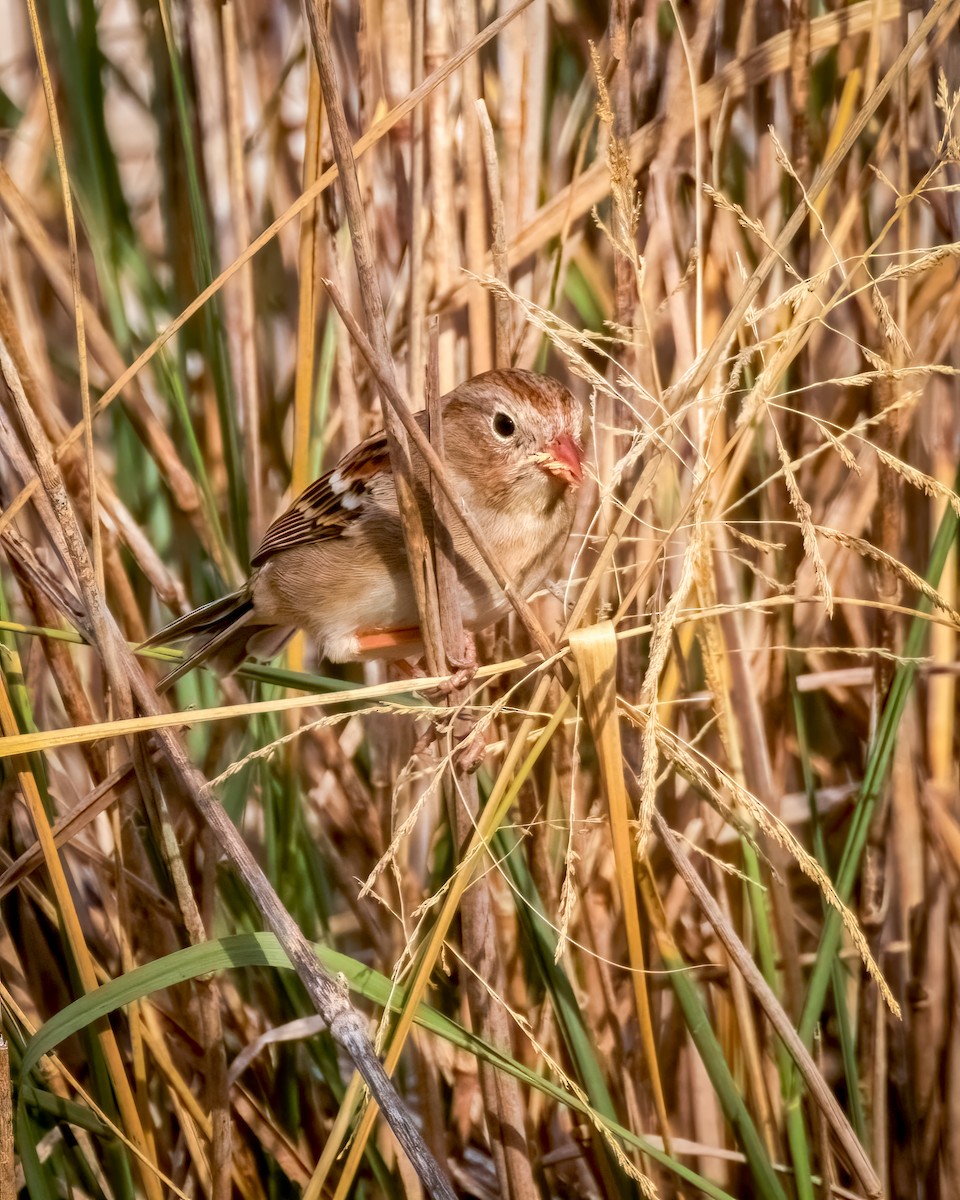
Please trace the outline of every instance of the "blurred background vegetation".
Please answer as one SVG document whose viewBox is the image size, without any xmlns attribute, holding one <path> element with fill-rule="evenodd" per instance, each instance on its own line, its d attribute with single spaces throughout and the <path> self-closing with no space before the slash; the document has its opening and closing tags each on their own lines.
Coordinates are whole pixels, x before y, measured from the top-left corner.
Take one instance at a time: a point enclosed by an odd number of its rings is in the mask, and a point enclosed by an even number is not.
<svg viewBox="0 0 960 1200">
<path fill-rule="evenodd" d="M 960 1176 L 960 811 L 957 720 L 958 318 L 958 3 L 896 0 L 596 4 L 333 0 L 326 15 L 399 375 L 415 403 L 422 398 L 429 316 L 438 315 L 441 391 L 505 359 L 561 376 L 589 405 L 589 479 L 558 584 L 534 602 L 563 659 L 546 668 L 513 618 L 480 639 L 481 671 L 454 722 L 378 665 L 329 674 L 300 640 L 281 662 L 223 681 L 197 670 L 169 696 L 174 728 L 300 926 L 367 1016 L 428 1145 L 463 1197 L 955 1197 Z M 0 1086 L 0 1197 L 418 1197 L 422 1187 L 382 1120 L 371 1124 L 344 1052 L 322 1026 L 244 887 L 143 726 L 118 725 L 142 709 L 117 683 L 95 610 L 101 600 L 130 644 L 243 579 L 251 548 L 292 495 L 381 422 L 376 386 L 323 288 L 328 277 L 362 310 L 308 29 L 298 6 L 270 1 L 0 0 L 0 542 L 0 1005 L 13 1091 Z M 34 478 L 51 448 L 90 549 L 92 578 L 77 579 L 64 515 Z M 480 772 L 465 779 L 451 750 L 469 738 L 488 742 Z"/>
</svg>

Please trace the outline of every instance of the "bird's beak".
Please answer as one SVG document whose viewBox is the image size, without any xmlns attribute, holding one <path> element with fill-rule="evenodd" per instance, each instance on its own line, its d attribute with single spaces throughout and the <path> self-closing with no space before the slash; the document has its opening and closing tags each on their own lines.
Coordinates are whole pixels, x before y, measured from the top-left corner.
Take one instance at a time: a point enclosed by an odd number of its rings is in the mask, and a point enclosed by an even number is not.
<svg viewBox="0 0 960 1200">
<path fill-rule="evenodd" d="M 570 486 L 575 488 L 580 486 L 583 480 L 582 459 L 582 452 L 575 440 L 567 433 L 559 435 L 547 445 L 544 451 L 532 457 L 544 471 L 563 480 Z"/>
</svg>

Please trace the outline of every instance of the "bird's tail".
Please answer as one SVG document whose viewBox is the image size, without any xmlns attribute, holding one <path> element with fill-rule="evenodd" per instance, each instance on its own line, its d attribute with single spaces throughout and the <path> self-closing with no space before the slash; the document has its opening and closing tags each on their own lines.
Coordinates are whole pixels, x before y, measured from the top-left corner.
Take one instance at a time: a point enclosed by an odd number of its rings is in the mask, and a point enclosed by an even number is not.
<svg viewBox="0 0 960 1200">
<path fill-rule="evenodd" d="M 144 642 L 143 647 L 164 644 L 189 638 L 193 639 L 189 654 L 170 672 L 161 679 L 156 688 L 158 693 L 164 692 L 193 668 L 209 661 L 220 673 L 228 674 L 235 670 L 248 655 L 248 644 L 255 635 L 270 627 L 252 624 L 253 602 L 247 589 L 242 589 L 204 605 L 177 619 Z"/>
</svg>

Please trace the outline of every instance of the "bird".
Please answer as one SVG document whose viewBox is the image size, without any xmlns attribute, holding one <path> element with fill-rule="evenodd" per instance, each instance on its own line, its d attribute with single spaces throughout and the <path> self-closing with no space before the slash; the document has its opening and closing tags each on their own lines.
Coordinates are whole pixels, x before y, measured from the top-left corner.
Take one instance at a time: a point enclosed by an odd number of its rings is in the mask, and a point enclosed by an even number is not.
<svg viewBox="0 0 960 1200">
<path fill-rule="evenodd" d="M 209 663 L 222 674 L 230 674 L 248 657 L 272 659 L 299 628 L 315 640 L 319 656 L 333 663 L 417 657 L 423 650 L 385 433 L 379 430 L 344 455 L 335 467 L 310 484 L 270 526 L 252 557 L 250 577 L 240 589 L 183 615 L 142 643 L 145 647 L 192 638 L 186 658 L 156 686 L 161 693 L 199 664 Z M 519 368 L 489 370 L 459 385 L 440 400 L 447 475 L 461 501 L 476 519 L 510 580 L 528 597 L 544 582 L 561 555 L 573 525 L 577 489 L 583 481 L 582 405 L 564 385 L 551 377 Z M 464 628 L 473 633 L 486 628 L 509 609 L 508 601 L 454 512 L 451 533 Z M 414 493 L 430 528 L 430 472 L 419 454 L 413 451 Z M 414 416 L 426 433 L 427 417 L 422 411 Z"/>
</svg>

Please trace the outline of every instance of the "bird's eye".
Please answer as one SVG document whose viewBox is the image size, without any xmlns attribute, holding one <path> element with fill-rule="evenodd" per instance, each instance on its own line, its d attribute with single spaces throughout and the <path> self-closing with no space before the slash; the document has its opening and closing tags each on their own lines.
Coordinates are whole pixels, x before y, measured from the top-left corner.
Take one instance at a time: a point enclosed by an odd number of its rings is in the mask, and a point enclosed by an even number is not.
<svg viewBox="0 0 960 1200">
<path fill-rule="evenodd" d="M 507 439 L 513 435 L 516 429 L 515 423 L 509 415 L 503 412 L 497 412 L 493 418 L 492 427 L 496 435 L 503 439 Z"/>
</svg>

